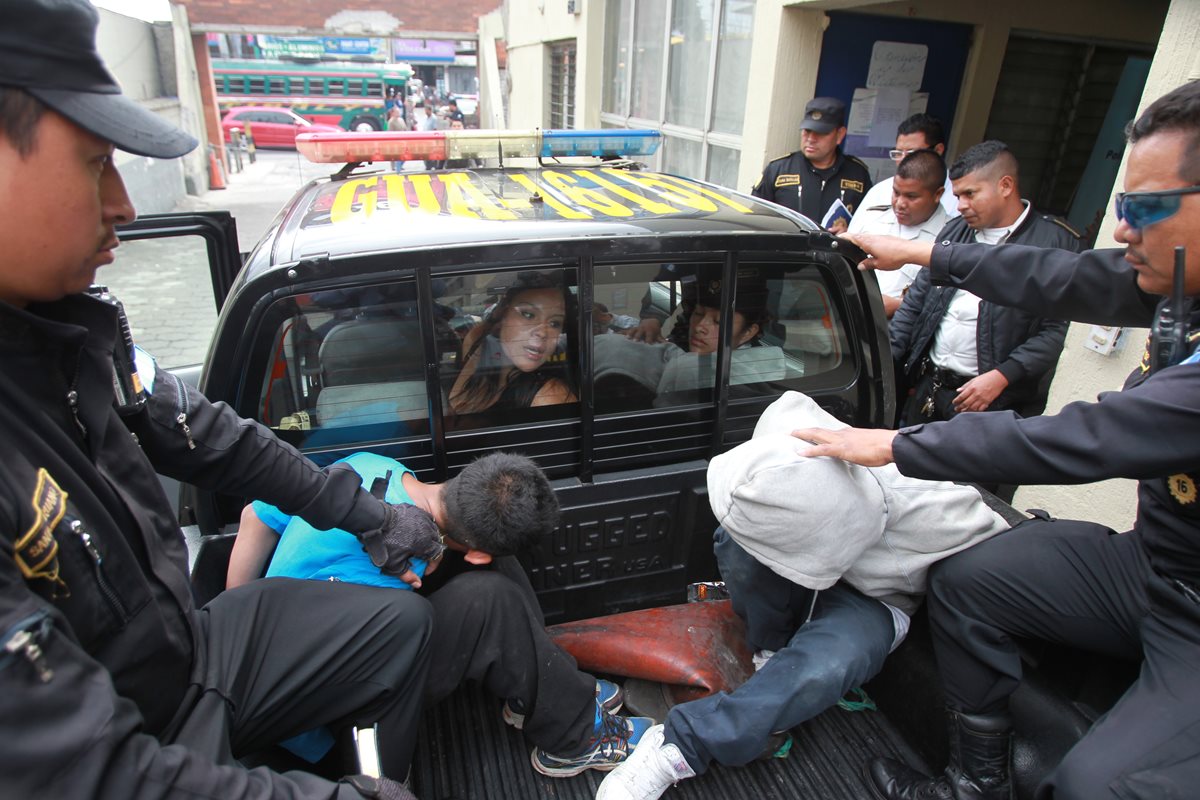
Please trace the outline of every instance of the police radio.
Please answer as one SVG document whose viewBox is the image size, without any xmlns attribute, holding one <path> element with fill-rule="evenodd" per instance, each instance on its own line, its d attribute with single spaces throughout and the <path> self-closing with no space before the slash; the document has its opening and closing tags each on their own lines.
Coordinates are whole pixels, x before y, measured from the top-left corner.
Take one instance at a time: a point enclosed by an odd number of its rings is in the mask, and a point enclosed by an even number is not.
<svg viewBox="0 0 1200 800">
<path fill-rule="evenodd" d="M 1154 373 L 1160 369 L 1180 363 L 1188 356 L 1188 344 L 1189 322 L 1194 300 L 1186 295 L 1184 286 L 1185 282 L 1186 248 L 1179 246 L 1174 249 L 1175 256 L 1172 295 L 1160 302 L 1151 333 L 1150 354 L 1150 372 Z"/>
<path fill-rule="evenodd" d="M 88 289 L 87 293 L 114 307 L 117 311 L 120 339 L 113 348 L 113 379 L 114 403 L 118 412 L 122 415 L 129 415 L 140 411 L 145 404 L 147 395 L 137 370 L 135 359 L 134 344 L 127 316 L 120 300 L 110 293 L 106 286 L 94 285 Z"/>
</svg>

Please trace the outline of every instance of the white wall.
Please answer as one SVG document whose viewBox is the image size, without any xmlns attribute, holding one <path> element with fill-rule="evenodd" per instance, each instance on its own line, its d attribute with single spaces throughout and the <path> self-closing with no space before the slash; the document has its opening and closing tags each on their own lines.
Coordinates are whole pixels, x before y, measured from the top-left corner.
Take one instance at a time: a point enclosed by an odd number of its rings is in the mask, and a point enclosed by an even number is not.
<svg viewBox="0 0 1200 800">
<path fill-rule="evenodd" d="M 514 128 L 546 127 L 549 123 L 548 93 L 550 76 L 547 45 L 566 40 L 574 40 L 577 48 L 577 67 L 575 101 L 575 126 L 580 129 L 599 127 L 603 65 L 604 3 L 600 0 L 576 0 L 580 14 L 568 14 L 568 0 L 507 0 L 504 7 L 506 44 L 511 88 L 508 124 Z"/>
<path fill-rule="evenodd" d="M 176 124 L 183 122 L 185 114 L 177 97 L 164 97 L 164 82 L 160 68 L 160 40 L 156 37 L 154 24 L 124 16 L 104 9 L 99 9 L 100 21 L 97 36 L 97 46 L 108 67 L 126 95 Z M 118 152 L 115 158 L 135 208 L 139 214 L 170 212 L 186 194 L 184 162 L 178 159 L 155 159 Z M 176 77 L 172 75 L 167 83 L 174 84 Z"/>
</svg>

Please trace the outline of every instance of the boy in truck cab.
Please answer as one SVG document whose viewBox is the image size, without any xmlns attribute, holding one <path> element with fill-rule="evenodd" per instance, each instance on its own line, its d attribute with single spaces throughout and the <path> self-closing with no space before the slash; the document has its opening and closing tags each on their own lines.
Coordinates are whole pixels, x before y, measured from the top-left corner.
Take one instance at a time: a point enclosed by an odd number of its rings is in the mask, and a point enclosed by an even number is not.
<svg viewBox="0 0 1200 800">
<path fill-rule="evenodd" d="M 493 453 L 475 460 L 450 481 L 438 484 L 423 483 L 397 460 L 361 451 L 341 460 L 359 473 L 364 485 L 393 504 L 408 504 L 427 525 L 434 526 L 447 549 L 462 553 L 462 564 L 495 569 L 471 569 L 442 564 L 442 557 L 412 567 L 428 576 L 440 567 L 458 573 L 427 595 L 433 610 L 434 632 L 430 644 L 430 668 L 423 701 L 428 708 L 449 696 L 465 679 L 479 682 L 494 696 L 505 699 L 504 719 L 522 729 L 535 747 L 530 759 L 536 771 L 551 777 L 569 777 L 590 769 L 612 769 L 630 753 L 653 719 L 617 716 L 622 700 L 619 686 L 579 671 L 573 659 L 550 640 L 526 573 L 512 556 L 552 533 L 558 522 L 558 502 L 544 474 L 530 459 L 511 453 Z M 245 507 L 229 564 L 228 589 L 240 586 L 266 573 L 266 578 L 294 578 L 406 589 L 420 587 L 379 571 L 354 537 L 343 531 L 318 531 L 302 519 L 258 500 Z M 314 762 L 324 755 L 333 741 L 326 735 L 313 751 L 298 742 L 292 749 Z"/>
<path fill-rule="evenodd" d="M 1138 479 L 1138 507 L 1133 529 L 1121 535 L 1098 523 L 1037 518 L 939 565 L 931 579 L 929 616 L 954 747 L 944 773 L 928 777 L 887 759 L 870 766 L 875 792 L 890 800 L 924 797 L 991 800 L 1010 797 L 1011 696 L 1023 679 L 1017 637 L 1055 642 L 1141 664 L 1138 677 L 1112 708 L 1091 727 L 1039 786 L 1039 798 L 1154 798 L 1195 796 L 1200 779 L 1200 687 L 1195 674 L 1200 655 L 1200 528 L 1196 488 L 1200 473 L 1200 320 L 1190 299 L 1200 294 L 1200 81 L 1192 81 L 1156 99 L 1126 131 L 1130 144 L 1123 192 L 1116 194 L 1116 240 L 1127 247 L 1074 253 L 1020 246 L 905 242 L 879 237 L 855 237 L 870 256 L 863 266 L 893 270 L 905 262 L 926 265 L 935 284 L 961 287 L 990 301 L 1091 324 L 1154 327 L 1143 363 L 1129 376 L 1122 391 L 1067 405 L 1057 415 L 1023 419 L 1009 411 L 973 414 L 897 430 L 796 430 L 795 436 L 816 444 L 806 453 L 874 465 L 894 463 L 902 473 L 916 477 L 1068 485 L 1121 477 Z"/>
<path fill-rule="evenodd" d="M 7 745 L 0 756 L 0 796 L 63 798 L 177 796 L 224 798 L 409 798 L 409 792 L 395 781 L 355 776 L 337 783 L 310 775 L 244 769 L 234 758 L 322 723 L 378 725 L 383 773 L 404 777 L 414 743 L 431 628 L 429 603 L 412 593 L 315 582 L 263 583 L 228 592 L 201 609 L 193 605 L 184 541 L 155 471 L 219 490 L 265 498 L 323 528 L 340 527 L 358 535 L 382 563 L 401 568 L 410 556 L 431 557 L 440 551 L 435 539 L 404 538 L 398 510 L 365 492 L 349 468 L 320 469 L 266 429 L 155 369 L 136 372 L 120 309 L 85 292 L 118 243 L 114 228 L 136 216 L 113 160 L 114 148 L 158 158 L 177 158 L 197 146 L 193 138 L 123 96 L 94 48 L 99 13 L 85 0 L 10 0 L 0 5 L 0 240 L 6 250 L 0 268 L 0 435 L 6 455 L 0 467 L 0 732 Z"/>
<path fill-rule="evenodd" d="M 596 800 L 656 800 L 671 784 L 707 771 L 712 762 L 733 766 L 746 765 L 767 751 L 773 733 L 790 730 L 836 704 L 847 692 L 874 677 L 908 632 L 910 616 L 919 605 L 929 567 L 938 560 L 986 540 L 1008 527 L 1004 520 L 986 506 L 976 488 L 907 478 L 892 468 L 869 469 L 796 454 L 805 447 L 789 435 L 797 426 L 847 427 L 802 393 L 789 392 L 770 406 L 755 425 L 753 439 L 712 460 L 707 477 L 710 501 L 719 524 L 713 546 L 736 613 L 745 624 L 747 642 L 753 650 L 756 672 L 738 688 L 674 706 L 664 722 L 647 731 L 634 754 L 603 781 Z"/>
</svg>

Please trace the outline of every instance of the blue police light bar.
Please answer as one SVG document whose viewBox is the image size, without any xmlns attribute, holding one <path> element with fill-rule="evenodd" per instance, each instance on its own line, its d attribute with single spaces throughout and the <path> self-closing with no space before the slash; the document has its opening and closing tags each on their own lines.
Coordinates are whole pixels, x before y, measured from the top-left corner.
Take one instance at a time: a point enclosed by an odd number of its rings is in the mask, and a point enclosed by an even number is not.
<svg viewBox="0 0 1200 800">
<path fill-rule="evenodd" d="M 545 130 L 541 132 L 542 145 L 540 154 L 542 158 L 591 156 L 602 157 L 653 156 L 661 142 L 661 132 L 654 130 L 605 129 L 601 130 Z"/>
<path fill-rule="evenodd" d="M 662 141 L 659 131 L 614 129 L 594 130 L 465 130 L 459 129 L 422 132 L 390 131 L 319 133 L 301 133 L 296 138 L 297 149 L 312 162 L 319 163 L 339 163 L 426 160 L 509 158 L 602 157 L 628 157 L 653 155 Z"/>
</svg>

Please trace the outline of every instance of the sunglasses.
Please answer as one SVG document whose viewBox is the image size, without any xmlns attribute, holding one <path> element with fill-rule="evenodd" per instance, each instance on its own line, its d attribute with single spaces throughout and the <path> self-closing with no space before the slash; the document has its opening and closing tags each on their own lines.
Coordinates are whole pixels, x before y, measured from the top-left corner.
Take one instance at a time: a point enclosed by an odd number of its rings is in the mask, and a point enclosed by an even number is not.
<svg viewBox="0 0 1200 800">
<path fill-rule="evenodd" d="M 1118 193 L 1114 199 L 1114 210 L 1118 220 L 1124 221 L 1131 227 L 1138 230 L 1171 217 L 1179 210 L 1182 195 L 1200 193 L 1200 185 L 1175 189 L 1156 191 Z"/>
</svg>

